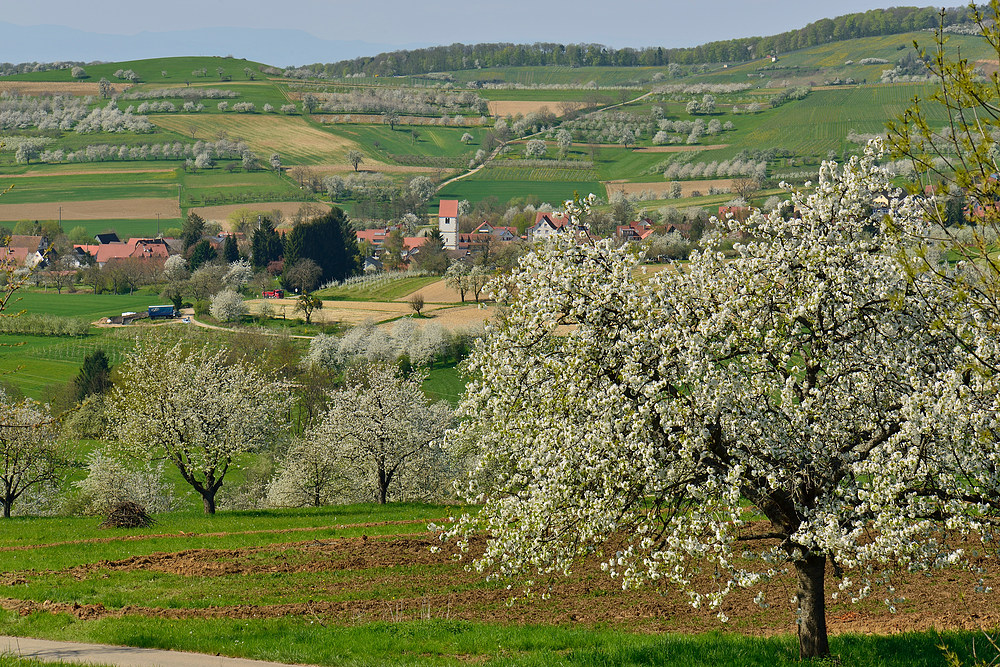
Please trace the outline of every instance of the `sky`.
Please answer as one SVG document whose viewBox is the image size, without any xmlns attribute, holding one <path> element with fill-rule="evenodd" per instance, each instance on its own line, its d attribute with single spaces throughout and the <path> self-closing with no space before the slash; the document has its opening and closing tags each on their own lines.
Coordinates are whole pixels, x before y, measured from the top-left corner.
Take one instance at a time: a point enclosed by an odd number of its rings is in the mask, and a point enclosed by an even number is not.
<svg viewBox="0 0 1000 667">
<path fill-rule="evenodd" d="M 562 43 L 595 42 L 613 46 L 691 46 L 714 40 L 767 35 L 801 27 L 816 19 L 900 4 L 875 0 L 839 0 L 835 2 L 808 0 L 574 0 L 494 0 L 475 2 L 464 0 L 380 0 L 373 2 L 330 0 L 173 0 L 169 2 L 141 0 L 37 0 L 5 4 L 0 20 L 21 26 L 58 25 L 96 33 L 119 35 L 219 27 L 286 29 L 302 30 L 325 40 L 349 40 L 384 45 L 442 44 L 505 41 L 523 43 L 546 41 Z"/>
</svg>

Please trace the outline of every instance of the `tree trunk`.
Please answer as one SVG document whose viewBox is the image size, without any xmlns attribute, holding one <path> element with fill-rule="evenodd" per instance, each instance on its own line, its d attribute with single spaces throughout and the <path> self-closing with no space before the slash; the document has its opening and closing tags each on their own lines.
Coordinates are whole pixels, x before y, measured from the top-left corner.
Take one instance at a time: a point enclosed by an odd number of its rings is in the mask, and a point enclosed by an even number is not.
<svg viewBox="0 0 1000 667">
<path fill-rule="evenodd" d="M 794 563 L 798 580 L 798 602 L 799 608 L 798 627 L 800 659 L 823 658 L 830 654 L 825 613 L 825 575 L 826 557 L 811 555 L 803 560 L 799 560 Z"/>
<path fill-rule="evenodd" d="M 207 514 L 214 515 L 216 511 L 215 492 L 214 490 L 203 490 L 201 493 L 203 500 L 204 512 Z"/>
<path fill-rule="evenodd" d="M 11 518 L 11 509 L 12 501 L 3 500 L 2 505 L 3 503 L 3 518 Z"/>
</svg>

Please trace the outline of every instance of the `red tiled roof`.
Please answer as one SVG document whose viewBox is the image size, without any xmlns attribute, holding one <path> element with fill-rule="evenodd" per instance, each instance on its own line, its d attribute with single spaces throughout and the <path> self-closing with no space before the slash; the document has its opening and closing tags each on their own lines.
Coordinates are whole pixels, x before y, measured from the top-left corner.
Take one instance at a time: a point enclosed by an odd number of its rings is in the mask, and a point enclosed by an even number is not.
<svg viewBox="0 0 1000 667">
<path fill-rule="evenodd" d="M 389 232 L 384 228 L 374 228 L 371 229 L 356 231 L 356 237 L 358 241 L 366 241 L 374 245 L 378 245 L 382 243 Z"/>
<path fill-rule="evenodd" d="M 112 243 L 97 245 L 81 245 L 75 246 L 91 253 L 99 264 L 103 264 L 112 259 L 125 259 L 129 258 L 148 259 L 165 259 L 170 255 L 167 246 L 158 240 L 134 238 L 126 242 Z"/>
<path fill-rule="evenodd" d="M 10 246 L 9 248 L 0 248 L 0 265 L 14 267 L 20 267 L 25 265 L 25 261 L 28 255 L 37 253 L 37 247 Z"/>
<path fill-rule="evenodd" d="M 439 218 L 458 218 L 458 200 L 441 200 L 439 204 Z"/>
<path fill-rule="evenodd" d="M 544 219 L 547 219 L 552 226 L 558 229 L 565 225 L 568 220 L 563 212 L 537 212 L 535 222 L 536 225 Z"/>
<path fill-rule="evenodd" d="M 33 251 L 37 250 L 43 238 L 42 236 L 26 235 L 11 235 L 9 238 L 9 246 L 12 248 L 29 248 Z"/>
</svg>

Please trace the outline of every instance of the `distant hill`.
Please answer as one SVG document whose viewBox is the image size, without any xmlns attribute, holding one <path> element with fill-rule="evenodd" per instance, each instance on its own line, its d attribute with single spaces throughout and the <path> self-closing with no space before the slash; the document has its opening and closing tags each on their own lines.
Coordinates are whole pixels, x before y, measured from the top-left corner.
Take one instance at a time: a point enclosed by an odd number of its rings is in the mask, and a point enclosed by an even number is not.
<svg viewBox="0 0 1000 667">
<path fill-rule="evenodd" d="M 127 61 L 180 55 L 229 55 L 283 67 L 299 63 L 322 62 L 353 58 L 360 54 L 383 51 L 397 46 L 348 40 L 325 40 L 299 30 L 236 28 L 209 28 L 164 32 L 144 32 L 132 35 L 101 34 L 59 26 L 21 26 L 0 21 L 0 61 L 15 63 L 34 61 Z"/>
<path fill-rule="evenodd" d="M 533 44 L 493 43 L 466 45 L 461 43 L 410 50 L 398 50 L 377 55 L 307 66 L 313 75 L 341 76 L 355 74 L 372 76 L 409 75 L 473 69 L 532 66 L 609 67 L 663 66 L 669 64 L 738 63 L 824 44 L 856 38 L 898 34 L 933 28 L 939 25 L 941 10 L 933 7 L 894 7 L 887 9 L 877 9 L 816 21 L 802 28 L 766 37 L 752 37 L 717 41 L 690 48 L 671 48 L 664 46 L 618 49 L 598 44 L 537 43 Z M 969 23 L 971 11 L 966 7 L 946 9 L 946 25 Z"/>
</svg>

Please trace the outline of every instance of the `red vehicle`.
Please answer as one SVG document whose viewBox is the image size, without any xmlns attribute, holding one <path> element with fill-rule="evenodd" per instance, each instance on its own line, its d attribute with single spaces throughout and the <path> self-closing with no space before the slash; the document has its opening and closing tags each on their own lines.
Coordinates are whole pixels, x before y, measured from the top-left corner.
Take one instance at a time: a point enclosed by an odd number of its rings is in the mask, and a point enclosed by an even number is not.
<svg viewBox="0 0 1000 667">
<path fill-rule="evenodd" d="M 273 290 L 267 290 L 262 293 L 263 298 L 272 298 L 279 299 L 284 297 L 284 291 L 281 289 L 275 289 Z"/>
</svg>

